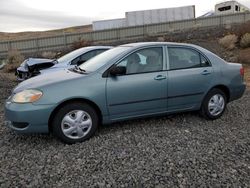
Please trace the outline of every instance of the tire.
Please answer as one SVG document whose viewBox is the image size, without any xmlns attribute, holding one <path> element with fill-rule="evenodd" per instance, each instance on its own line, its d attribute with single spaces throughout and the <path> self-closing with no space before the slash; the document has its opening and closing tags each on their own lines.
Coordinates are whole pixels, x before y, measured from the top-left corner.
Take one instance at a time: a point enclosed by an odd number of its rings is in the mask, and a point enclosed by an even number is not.
<svg viewBox="0 0 250 188">
<path fill-rule="evenodd" d="M 55 115 L 55 116 L 52 122 L 52 131 L 54 135 L 62 141 L 68 144 L 73 144 L 78 142 L 82 142 L 90 138 L 95 132 L 98 126 L 99 119 L 97 114 L 93 107 L 85 103 L 75 102 L 66 105 L 59 109 Z"/>
<path fill-rule="evenodd" d="M 210 120 L 214 120 L 217 119 L 222 116 L 226 108 L 227 102 L 227 97 L 225 93 L 222 90 L 215 88 L 209 91 L 205 97 L 202 103 L 201 109 L 200 110 L 200 114 L 205 118 Z"/>
</svg>

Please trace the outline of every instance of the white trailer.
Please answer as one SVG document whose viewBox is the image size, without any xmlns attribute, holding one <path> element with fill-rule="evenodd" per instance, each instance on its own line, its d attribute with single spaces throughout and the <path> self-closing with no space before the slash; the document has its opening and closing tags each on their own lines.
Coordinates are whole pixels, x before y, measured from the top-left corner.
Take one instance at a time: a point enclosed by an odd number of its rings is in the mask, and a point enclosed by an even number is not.
<svg viewBox="0 0 250 188">
<path fill-rule="evenodd" d="M 93 31 L 101 30 L 110 29 L 125 27 L 126 27 L 126 19 L 124 18 L 119 19 L 105 20 L 95 21 L 92 23 Z"/>
<path fill-rule="evenodd" d="M 93 31 L 111 29 L 126 27 L 143 25 L 148 24 L 152 24 L 166 22 L 182 20 L 190 19 L 194 19 L 195 17 L 195 7 L 193 4 L 192 6 L 188 6 L 172 8 L 157 9 L 147 10 L 138 11 L 126 12 L 125 16 L 127 16 L 125 18 L 106 20 L 95 21 L 92 23 Z"/>
<path fill-rule="evenodd" d="M 249 8 L 243 5 L 236 1 L 227 1 L 225 2 L 219 3 L 215 5 L 215 15 L 217 15 L 232 14 L 236 13 L 245 12 L 249 12 L 250 10 Z"/>
<path fill-rule="evenodd" d="M 192 19 L 196 18 L 195 17 L 195 7 L 194 5 L 192 6 L 188 6 L 172 8 L 159 9 L 147 10 L 138 11 L 126 12 L 126 16 L 127 26 L 135 26 L 139 25 L 152 24 L 166 22 L 181 20 Z"/>
</svg>

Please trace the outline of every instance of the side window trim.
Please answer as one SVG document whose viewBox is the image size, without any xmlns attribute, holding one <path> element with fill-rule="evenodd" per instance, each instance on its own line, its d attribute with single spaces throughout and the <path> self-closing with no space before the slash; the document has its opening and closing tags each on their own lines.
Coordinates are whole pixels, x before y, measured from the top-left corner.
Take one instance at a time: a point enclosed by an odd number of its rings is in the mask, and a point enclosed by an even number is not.
<svg viewBox="0 0 250 188">
<path fill-rule="evenodd" d="M 202 58 L 203 57 L 206 61 L 207 63 L 208 61 L 208 66 L 200 66 L 203 67 L 212 67 L 212 65 L 210 61 L 206 56 L 201 53 L 199 53 L 200 55 L 200 62 Z"/>
<path fill-rule="evenodd" d="M 167 45 L 164 45 L 163 48 L 163 71 L 167 71 L 169 69 L 169 65 L 168 52 Z"/>
<path fill-rule="evenodd" d="M 168 51 L 169 46 L 167 45 L 165 45 L 165 50 L 164 48 L 166 59 L 166 70 L 169 71 L 170 70 L 170 66 L 169 55 L 169 49 Z"/>
<path fill-rule="evenodd" d="M 212 67 L 212 65 L 210 61 L 204 53 L 203 53 L 199 50 L 195 48 L 187 46 L 175 45 L 167 45 L 165 46 L 166 48 L 166 55 L 167 59 L 166 57 L 167 62 L 166 60 L 167 66 L 167 71 L 181 70 L 186 69 L 201 68 L 203 68 L 203 66 L 197 67 L 184 68 L 176 69 L 170 69 L 169 53 L 169 48 L 177 48 L 188 49 L 196 51 L 199 54 L 200 60 L 201 63 L 201 55 L 209 64 L 209 66 L 204 66 L 207 67 Z"/>
</svg>

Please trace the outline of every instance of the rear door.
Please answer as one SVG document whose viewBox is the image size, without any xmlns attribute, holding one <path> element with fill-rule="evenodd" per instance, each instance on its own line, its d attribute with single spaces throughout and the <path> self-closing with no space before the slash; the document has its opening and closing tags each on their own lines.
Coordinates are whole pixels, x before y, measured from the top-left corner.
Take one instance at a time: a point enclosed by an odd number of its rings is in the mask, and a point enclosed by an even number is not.
<svg viewBox="0 0 250 188">
<path fill-rule="evenodd" d="M 206 91 L 210 84 L 212 78 L 213 70 L 211 64 L 207 58 L 197 50 L 193 48 L 178 46 L 168 46 L 168 70 L 169 68 L 168 77 L 168 110 L 171 111 L 187 109 L 193 108 L 200 104 Z"/>
</svg>

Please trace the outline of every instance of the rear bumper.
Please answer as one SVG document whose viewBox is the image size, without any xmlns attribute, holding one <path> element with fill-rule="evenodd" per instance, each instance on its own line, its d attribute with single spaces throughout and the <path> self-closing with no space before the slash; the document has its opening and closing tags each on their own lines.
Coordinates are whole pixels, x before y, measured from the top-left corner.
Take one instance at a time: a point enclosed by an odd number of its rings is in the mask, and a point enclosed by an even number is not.
<svg viewBox="0 0 250 188">
<path fill-rule="evenodd" d="M 54 105 L 43 105 L 23 104 L 11 103 L 7 102 L 5 105 L 5 119 L 6 117 L 5 125 L 6 125 L 13 130 L 18 133 L 47 133 L 49 132 L 48 125 L 50 115 L 54 108 Z"/>
<path fill-rule="evenodd" d="M 242 97 L 244 93 L 246 88 L 246 84 L 244 82 L 242 85 L 232 88 L 230 92 L 230 98 L 229 102 L 233 101 L 234 100 L 238 99 Z"/>
</svg>

